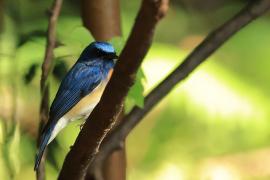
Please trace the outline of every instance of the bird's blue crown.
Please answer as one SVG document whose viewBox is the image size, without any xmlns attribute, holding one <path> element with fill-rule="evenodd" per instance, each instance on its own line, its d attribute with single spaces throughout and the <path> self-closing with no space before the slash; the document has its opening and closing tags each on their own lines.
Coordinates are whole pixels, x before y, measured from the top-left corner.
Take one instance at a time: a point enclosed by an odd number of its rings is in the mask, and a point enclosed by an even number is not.
<svg viewBox="0 0 270 180">
<path fill-rule="evenodd" d="M 89 47 L 91 47 L 107 53 L 115 53 L 115 49 L 114 48 L 110 43 L 104 42 L 94 42 L 90 44 Z"/>
<path fill-rule="evenodd" d="M 115 55 L 116 53 L 114 48 L 110 43 L 104 42 L 92 42 L 85 48 L 81 54 L 80 59 L 83 60 L 88 60 L 92 58 L 95 58 L 103 56 L 111 55 Z"/>
</svg>

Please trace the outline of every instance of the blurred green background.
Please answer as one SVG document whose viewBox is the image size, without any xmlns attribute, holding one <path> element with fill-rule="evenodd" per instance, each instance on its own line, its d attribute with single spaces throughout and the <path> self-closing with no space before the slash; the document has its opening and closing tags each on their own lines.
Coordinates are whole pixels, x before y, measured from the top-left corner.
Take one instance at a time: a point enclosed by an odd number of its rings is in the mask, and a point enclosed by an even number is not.
<svg viewBox="0 0 270 180">
<path fill-rule="evenodd" d="M 243 29 L 232 38 L 207 61 L 197 69 L 183 82 L 176 87 L 133 131 L 127 139 L 128 179 L 133 180 L 180 180 L 189 179 L 217 180 L 252 179 L 270 179 L 270 94 L 270 77 L 269 73 L 270 61 L 270 25 L 269 14 L 252 23 Z M 35 179 L 33 168 L 36 146 L 36 141 L 40 95 L 39 87 L 40 69 L 44 54 L 48 19 L 45 13 L 52 1 L 21 0 L 8 0 L 2 13 L 4 17 L 4 27 L 0 37 L 0 179 Z M 208 0 L 203 3 L 199 1 L 176 0 L 172 2 L 167 16 L 158 26 L 153 44 L 142 66 L 144 76 L 140 75 L 136 84 L 126 101 L 128 111 L 134 104 L 142 105 L 142 91 L 145 95 L 181 62 L 186 55 L 213 29 L 227 20 L 243 7 L 246 1 L 214 1 Z M 65 73 L 74 62 L 83 48 L 94 39 L 82 25 L 78 3 L 73 0 L 65 1 L 57 27 L 57 39 L 62 45 L 55 49 L 55 67 L 49 80 L 51 84 L 50 91 L 53 99 L 61 79 Z M 78 134 L 80 122 L 76 122 L 66 128 L 49 147 L 49 153 L 46 165 L 48 179 L 55 179 L 65 156 Z M 119 53 L 124 44 L 134 21 L 140 1 L 121 0 L 121 13 L 123 36 L 112 41 Z"/>
</svg>

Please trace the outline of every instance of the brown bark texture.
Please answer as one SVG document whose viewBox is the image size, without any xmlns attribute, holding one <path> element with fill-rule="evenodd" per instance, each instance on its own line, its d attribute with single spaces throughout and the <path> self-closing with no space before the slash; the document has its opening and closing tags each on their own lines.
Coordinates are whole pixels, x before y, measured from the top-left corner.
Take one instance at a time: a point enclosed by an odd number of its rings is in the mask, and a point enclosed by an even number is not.
<svg viewBox="0 0 270 180">
<path fill-rule="evenodd" d="M 120 149 L 117 149 L 110 154 L 108 158 L 107 157 L 103 163 L 102 161 L 103 165 L 102 167 L 103 177 L 101 177 L 105 180 L 125 180 L 126 178 L 126 152 L 124 147 Z M 119 174 L 119 172 L 116 172 L 120 170 L 121 170 Z"/>
<path fill-rule="evenodd" d="M 91 33 L 96 40 L 101 41 L 106 41 L 121 35 L 120 5 L 119 0 L 96 0 L 90 1 L 86 0 L 82 0 L 81 3 L 82 3 L 81 10 L 82 14 L 82 18 L 84 25 Z M 97 180 L 122 180 L 126 179 L 126 164 L 125 149 L 117 149 L 102 162 L 93 163 L 88 169 L 87 176 L 86 174 L 86 179 Z"/>
<path fill-rule="evenodd" d="M 170 75 L 165 78 L 162 82 L 145 97 L 145 101 L 144 106 L 142 109 L 138 107 L 134 107 L 130 113 L 126 115 L 120 123 L 112 131 L 104 140 L 101 145 L 101 150 L 94 161 L 102 161 L 112 152 L 122 146 L 122 142 L 128 135 L 135 126 L 141 121 L 144 116 L 172 90 L 174 86 L 186 78 L 195 69 L 202 63 L 212 54 L 225 43 L 225 42 L 242 28 L 247 25 L 258 17 L 264 14 L 270 7 L 270 0 L 261 0 L 259 1 L 255 1 L 250 3 L 244 8 L 240 12 L 218 28 L 209 34 L 202 43 L 199 44 Z"/>
<path fill-rule="evenodd" d="M 82 18 L 84 26 L 91 32 L 94 38 L 98 41 L 107 41 L 114 37 L 118 36 L 122 36 L 121 35 L 120 5 L 119 0 L 82 0 L 81 2 L 81 6 Z"/>
<path fill-rule="evenodd" d="M 99 158 L 94 160 L 88 168 L 88 172 L 85 179 L 88 180 L 125 180 L 126 178 L 126 167 L 127 169 L 126 162 L 126 155 L 125 140 L 122 141 L 122 146 L 112 151 L 111 152 L 106 158 Z M 122 109 L 122 111 L 118 118 L 116 122 L 116 124 L 112 129 L 123 120 L 124 115 L 124 111 Z M 108 134 L 108 136 L 111 132 L 111 130 Z M 102 149 L 99 150 L 102 152 Z"/>
<path fill-rule="evenodd" d="M 130 88 L 133 84 L 135 79 L 136 73 L 151 44 L 155 28 L 160 19 L 165 15 L 168 7 L 168 0 L 143 0 L 131 33 L 117 63 L 111 79 L 107 86 L 99 103 L 93 111 L 88 119 L 83 127 L 83 128 L 70 151 L 66 157 L 58 179 L 83 179 L 85 175 L 88 165 L 92 162 L 98 151 L 101 142 L 113 125 L 119 114 L 123 106 L 123 102 Z"/>
</svg>

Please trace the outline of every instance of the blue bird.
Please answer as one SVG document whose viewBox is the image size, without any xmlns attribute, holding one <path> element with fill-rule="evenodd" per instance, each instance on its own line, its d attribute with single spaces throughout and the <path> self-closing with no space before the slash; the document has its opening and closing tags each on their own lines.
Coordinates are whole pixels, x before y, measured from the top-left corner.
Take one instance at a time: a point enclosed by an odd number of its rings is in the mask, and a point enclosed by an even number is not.
<svg viewBox="0 0 270 180">
<path fill-rule="evenodd" d="M 116 54 L 115 50 L 111 44 L 104 42 L 93 42 L 84 49 L 77 61 L 63 79 L 53 102 L 50 108 L 49 119 L 42 132 L 40 143 L 35 162 L 34 170 L 38 169 L 43 154 L 46 147 L 67 124 L 72 121 L 81 118 L 86 119 L 100 100 L 102 94 L 110 78 L 116 61 L 118 57 Z"/>
</svg>

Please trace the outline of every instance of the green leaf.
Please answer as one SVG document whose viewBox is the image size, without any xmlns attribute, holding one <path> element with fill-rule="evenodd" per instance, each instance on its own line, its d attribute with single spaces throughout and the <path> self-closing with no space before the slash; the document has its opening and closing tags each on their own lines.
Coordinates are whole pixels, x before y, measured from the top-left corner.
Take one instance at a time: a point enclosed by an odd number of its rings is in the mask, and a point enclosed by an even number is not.
<svg viewBox="0 0 270 180">
<path fill-rule="evenodd" d="M 54 52 L 55 58 L 71 57 L 72 61 L 76 60 L 82 51 L 89 43 L 93 41 L 93 38 L 88 30 L 84 27 L 80 25 L 75 25 L 70 27 L 68 26 L 67 26 L 65 31 L 62 31 L 57 34 L 58 35 L 58 39 L 61 45 L 54 49 Z"/>
<path fill-rule="evenodd" d="M 146 79 L 145 75 L 142 69 L 143 68 L 140 68 L 136 76 L 136 81 L 134 85 L 131 88 L 128 94 L 125 104 L 125 111 L 126 113 L 130 111 L 131 110 L 133 106 L 137 106 L 141 108 L 143 108 L 144 104 L 144 98 L 143 94 L 144 92 L 144 88 L 143 84 Z"/>
<path fill-rule="evenodd" d="M 54 49 L 54 54 L 56 59 L 59 59 L 65 57 L 78 57 L 80 53 L 84 47 L 82 46 L 77 45 L 70 43 L 68 44 L 66 44 L 58 47 Z"/>
<path fill-rule="evenodd" d="M 19 47 L 16 52 L 16 62 L 18 70 L 18 72 L 28 72 L 30 67 L 34 64 L 38 64 L 38 65 L 43 61 L 45 48 L 45 38 L 37 37 L 35 38 L 33 38 L 29 41 L 28 41 Z"/>
<path fill-rule="evenodd" d="M 81 26 L 77 26 L 72 28 L 71 28 L 58 35 L 59 40 L 61 44 L 63 44 L 64 45 L 60 46 L 54 50 L 55 56 L 55 57 L 64 56 L 68 56 L 72 55 L 74 56 L 78 56 L 81 52 L 89 43 L 93 41 L 93 38 L 89 32 L 85 27 Z"/>
</svg>

